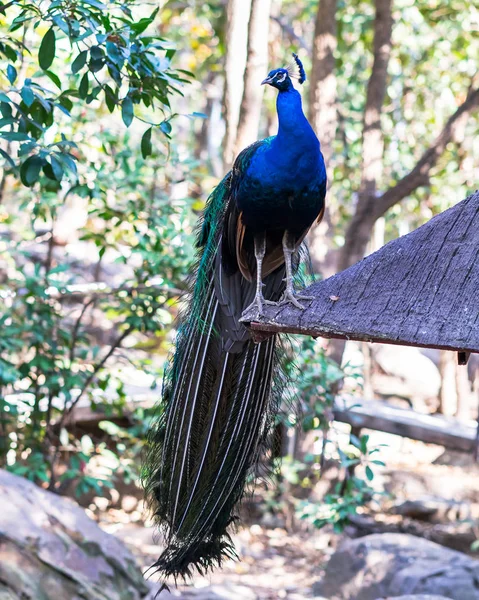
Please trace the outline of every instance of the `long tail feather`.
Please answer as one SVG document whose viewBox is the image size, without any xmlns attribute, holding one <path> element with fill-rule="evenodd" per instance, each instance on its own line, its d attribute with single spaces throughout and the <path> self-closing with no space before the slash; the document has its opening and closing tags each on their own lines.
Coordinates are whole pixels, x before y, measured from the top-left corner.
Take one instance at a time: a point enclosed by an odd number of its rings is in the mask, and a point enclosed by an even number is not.
<svg viewBox="0 0 479 600">
<path fill-rule="evenodd" d="M 179 327 L 174 357 L 166 371 L 163 388 L 163 412 L 150 432 L 148 449 L 144 466 L 144 483 L 147 496 L 166 543 L 166 547 L 154 566 L 163 576 L 183 577 L 191 574 L 194 568 L 202 572 L 236 554 L 227 529 L 235 520 L 235 507 L 243 495 L 247 477 L 257 462 L 270 425 L 270 418 L 276 409 L 277 394 L 272 393 L 273 376 L 277 366 L 274 337 L 260 344 L 254 344 L 239 319 L 243 310 L 254 296 L 254 286 L 242 278 L 240 272 L 228 277 L 223 273 L 221 263 L 221 234 L 224 211 L 227 204 L 228 182 L 225 178 L 211 197 L 199 239 L 202 248 L 195 283 L 188 310 Z M 266 288 L 273 299 L 282 293 L 282 270 L 268 277 Z"/>
</svg>

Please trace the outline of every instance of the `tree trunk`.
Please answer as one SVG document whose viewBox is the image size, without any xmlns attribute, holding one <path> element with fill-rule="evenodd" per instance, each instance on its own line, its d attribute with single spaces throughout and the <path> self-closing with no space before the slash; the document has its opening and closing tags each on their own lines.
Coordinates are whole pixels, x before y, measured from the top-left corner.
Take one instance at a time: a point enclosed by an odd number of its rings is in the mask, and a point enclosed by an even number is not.
<svg viewBox="0 0 479 600">
<path fill-rule="evenodd" d="M 258 139 L 261 110 L 264 88 L 260 85 L 267 73 L 268 59 L 268 39 L 271 4 L 271 0 L 252 0 L 250 18 L 248 28 L 248 47 L 244 83 L 244 87 L 234 154 L 236 155 L 243 149 Z"/>
<path fill-rule="evenodd" d="M 308 117 L 320 140 L 322 152 L 325 159 L 329 185 L 332 181 L 332 161 L 333 145 L 337 128 L 337 91 L 334 54 L 337 44 L 337 27 L 336 22 L 337 0 L 320 0 L 316 16 L 313 46 L 313 59 L 310 77 Z M 318 227 L 312 229 L 308 239 L 313 266 L 315 271 L 321 271 L 326 277 L 334 273 L 337 260 L 333 247 L 333 232 L 330 208 L 326 201 L 326 209 L 323 221 Z"/>
<path fill-rule="evenodd" d="M 382 173 L 382 161 L 384 145 L 381 123 L 381 115 L 386 91 L 387 77 L 387 72 L 391 48 L 392 24 L 391 0 L 376 0 L 376 12 L 374 26 L 374 57 L 372 70 L 367 89 L 366 103 L 363 122 L 362 156 L 361 181 L 356 212 L 347 230 L 346 241 L 340 256 L 340 270 L 344 269 L 361 259 L 371 235 L 374 224 L 377 218 L 370 210 L 376 199 L 377 185 Z M 354 237 L 356 241 L 355 252 L 348 242 L 350 237 Z"/>
<path fill-rule="evenodd" d="M 313 58 L 310 79 L 308 116 L 311 124 L 320 138 L 322 151 L 327 167 L 331 165 L 332 149 L 337 127 L 337 112 L 336 105 L 337 99 L 334 52 L 337 45 L 337 31 L 336 20 L 337 0 L 320 0 L 316 17 L 313 48 Z"/>
<path fill-rule="evenodd" d="M 224 113 L 226 128 L 224 142 L 224 164 L 225 170 L 230 167 L 234 159 L 234 151 L 238 125 L 241 101 L 244 83 L 243 79 L 245 70 L 247 54 L 247 47 L 246 43 L 251 4 L 251 0 L 228 0 L 227 11 L 226 44 L 225 69 Z"/>
</svg>

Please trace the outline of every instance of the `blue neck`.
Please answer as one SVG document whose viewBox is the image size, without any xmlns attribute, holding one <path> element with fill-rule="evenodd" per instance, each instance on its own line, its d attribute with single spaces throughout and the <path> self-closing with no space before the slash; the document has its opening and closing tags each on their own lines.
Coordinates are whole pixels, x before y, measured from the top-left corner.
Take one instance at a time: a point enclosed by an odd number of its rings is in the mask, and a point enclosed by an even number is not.
<svg viewBox="0 0 479 600">
<path fill-rule="evenodd" d="M 305 116 L 302 109 L 302 102 L 301 97 L 298 91 L 292 87 L 285 91 L 279 91 L 277 98 L 277 110 L 279 121 L 279 127 L 275 142 L 281 145 L 288 145 L 302 137 L 306 141 L 310 140 L 317 143 L 317 139 L 315 134 Z"/>
</svg>

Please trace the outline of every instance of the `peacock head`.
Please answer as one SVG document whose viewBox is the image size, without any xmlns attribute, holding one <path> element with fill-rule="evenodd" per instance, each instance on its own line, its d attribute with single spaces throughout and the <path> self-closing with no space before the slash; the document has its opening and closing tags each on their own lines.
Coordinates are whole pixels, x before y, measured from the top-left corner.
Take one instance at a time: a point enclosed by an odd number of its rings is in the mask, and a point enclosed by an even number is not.
<svg viewBox="0 0 479 600">
<path fill-rule="evenodd" d="M 293 52 L 294 63 L 286 68 L 281 68 L 270 71 L 267 77 L 262 81 L 262 85 L 268 84 L 280 91 L 286 91 L 293 88 L 291 78 L 294 78 L 298 80 L 300 84 L 304 83 L 306 76 L 302 62 L 297 55 Z"/>
</svg>

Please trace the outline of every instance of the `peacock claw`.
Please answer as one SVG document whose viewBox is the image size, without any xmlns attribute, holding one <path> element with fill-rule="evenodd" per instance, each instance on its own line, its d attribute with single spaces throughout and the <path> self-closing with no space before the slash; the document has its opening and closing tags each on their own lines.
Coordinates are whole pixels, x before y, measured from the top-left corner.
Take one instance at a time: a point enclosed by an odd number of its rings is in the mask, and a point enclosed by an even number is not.
<svg viewBox="0 0 479 600">
<path fill-rule="evenodd" d="M 282 297 L 279 302 L 280 305 L 288 303 L 292 304 L 296 307 L 301 310 L 305 310 L 306 307 L 302 305 L 299 301 L 300 300 L 310 301 L 314 299 L 314 297 L 310 296 L 299 295 L 295 295 L 293 290 L 286 289 Z"/>
<path fill-rule="evenodd" d="M 254 301 L 243 311 L 242 316 L 239 320 L 241 322 L 250 322 L 253 320 L 253 316 L 259 317 L 263 316 L 264 305 L 275 305 L 278 303 L 265 299 L 262 294 L 256 294 Z M 254 311 L 254 316 L 251 312 Z"/>
</svg>

